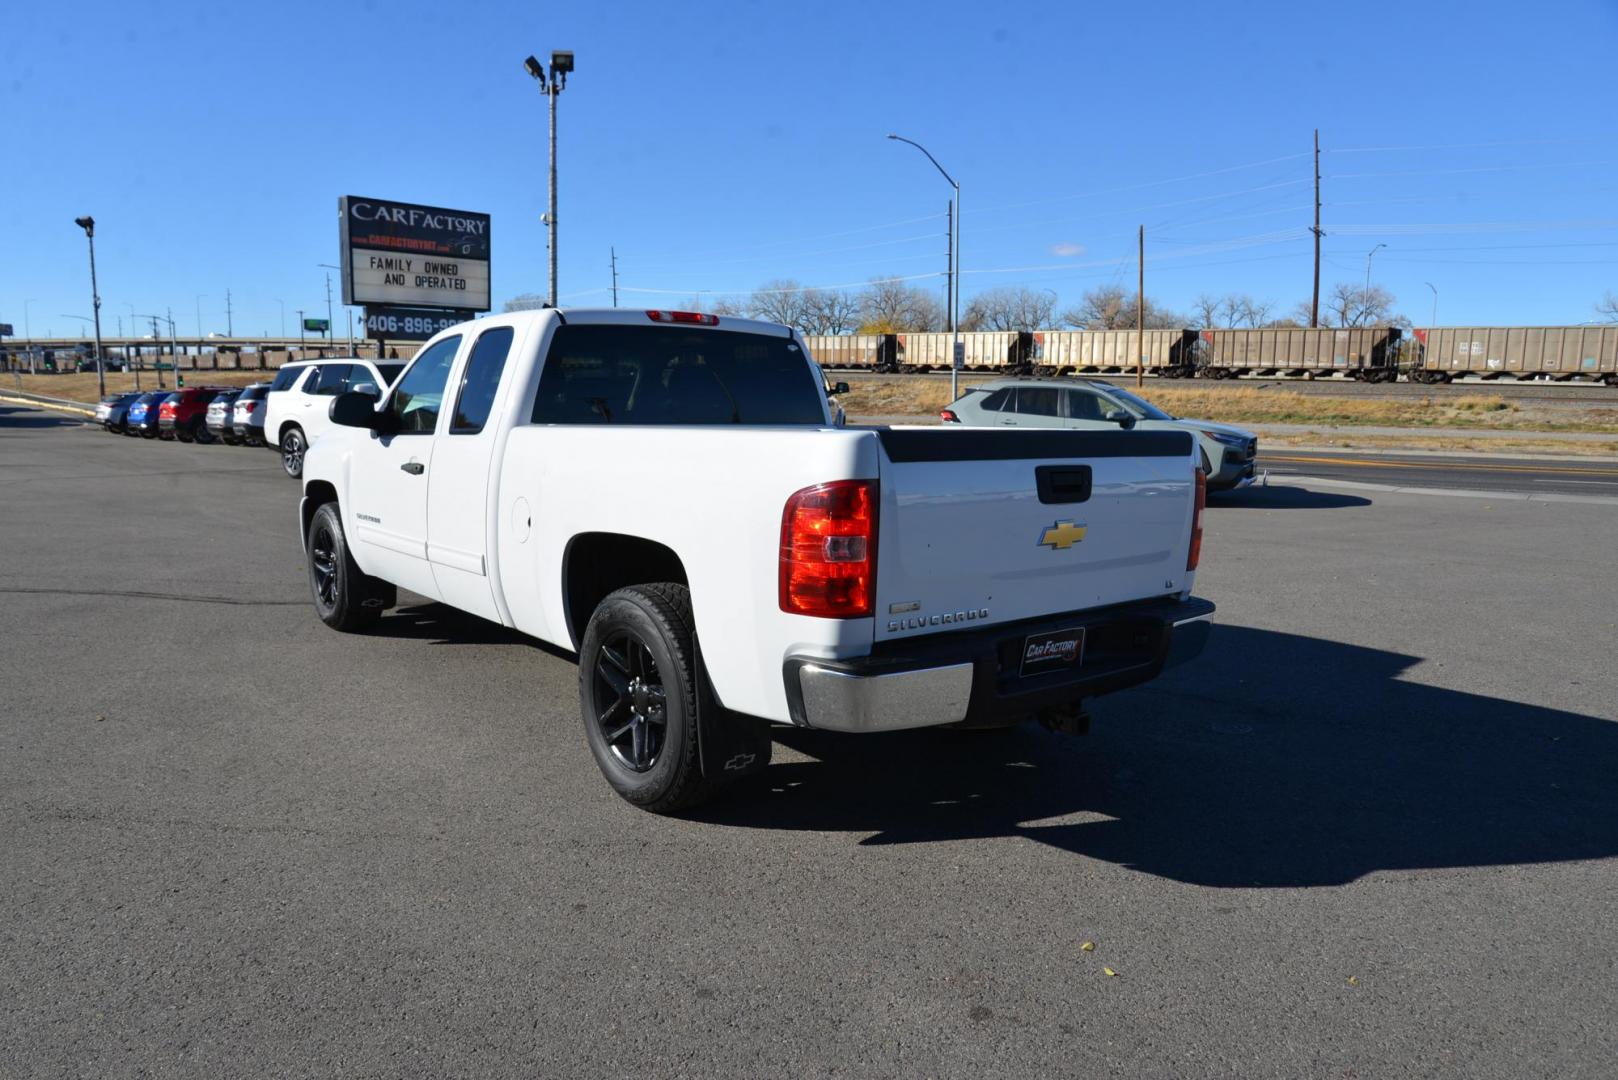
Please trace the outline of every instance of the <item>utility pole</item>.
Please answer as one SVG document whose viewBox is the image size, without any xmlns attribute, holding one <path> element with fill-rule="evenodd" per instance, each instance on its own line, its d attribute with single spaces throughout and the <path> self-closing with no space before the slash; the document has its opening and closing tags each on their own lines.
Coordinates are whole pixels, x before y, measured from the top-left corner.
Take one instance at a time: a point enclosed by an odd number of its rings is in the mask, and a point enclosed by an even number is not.
<svg viewBox="0 0 1618 1080">
<path fill-rule="evenodd" d="M 1144 334 L 1144 224 L 1139 227 L 1138 240 L 1138 277 L 1137 302 L 1137 388 L 1143 388 L 1145 357 Z"/>
<path fill-rule="evenodd" d="M 176 373 L 178 373 L 178 351 L 175 324 L 172 314 L 172 307 L 166 308 L 167 321 L 170 331 L 171 349 L 171 353 L 175 366 Z M 193 370 L 196 370 L 196 365 L 194 364 Z"/>
<path fill-rule="evenodd" d="M 331 290 L 330 274 L 328 270 L 325 277 L 326 283 L 326 296 L 328 307 L 327 334 L 329 342 L 334 335 L 335 326 L 333 320 L 332 297 Z"/>
<path fill-rule="evenodd" d="M 300 308 L 297 312 L 299 321 L 300 333 L 300 360 L 303 354 L 306 350 L 306 346 L 304 320 L 304 311 Z"/>
<path fill-rule="evenodd" d="M 548 75 L 543 65 L 532 54 L 525 60 L 524 65 L 529 74 L 538 81 L 541 91 L 549 98 L 549 186 L 548 211 L 544 218 L 548 228 L 549 274 L 548 303 L 553 309 L 558 303 L 557 265 L 558 261 L 557 236 L 557 98 L 565 87 L 567 74 L 574 70 L 574 55 L 571 51 L 553 50 Z"/>
<path fill-rule="evenodd" d="M 946 207 L 946 263 L 947 267 L 946 310 L 949 320 L 949 328 L 952 332 L 956 331 L 954 296 L 955 287 L 953 239 L 954 241 L 953 200 Z"/>
<path fill-rule="evenodd" d="M 1318 327 L 1320 280 L 1321 242 L 1322 232 L 1320 222 L 1320 212 L 1321 208 L 1318 127 L 1314 131 L 1314 224 L 1312 230 L 1314 241 L 1313 287 L 1312 294 L 1310 327 Z"/>
<path fill-rule="evenodd" d="M 618 308 L 618 292 L 615 247 L 610 247 L 611 264 L 612 286 L 612 307 Z"/>
<path fill-rule="evenodd" d="M 231 291 L 227 289 L 226 299 L 227 303 L 227 338 L 233 338 L 233 329 L 231 299 Z"/>
</svg>

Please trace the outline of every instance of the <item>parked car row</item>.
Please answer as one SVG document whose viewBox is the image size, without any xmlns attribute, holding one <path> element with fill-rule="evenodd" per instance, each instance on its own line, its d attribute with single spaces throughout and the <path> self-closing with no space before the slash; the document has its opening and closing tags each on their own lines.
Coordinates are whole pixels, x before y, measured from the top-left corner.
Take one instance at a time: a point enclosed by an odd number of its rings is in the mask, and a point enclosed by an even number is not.
<svg viewBox="0 0 1618 1080">
<path fill-rule="evenodd" d="M 293 477 L 301 476 L 304 453 L 312 440 L 329 426 L 327 408 L 332 397 L 350 390 L 378 397 L 403 372 L 403 363 L 375 362 L 350 357 L 327 360 L 298 361 L 281 366 L 272 382 L 257 383 L 244 388 L 210 386 L 114 394 L 101 400 L 95 418 L 109 433 L 208 444 L 216 441 L 231 445 L 269 446 L 281 452 L 284 469 Z"/>
</svg>

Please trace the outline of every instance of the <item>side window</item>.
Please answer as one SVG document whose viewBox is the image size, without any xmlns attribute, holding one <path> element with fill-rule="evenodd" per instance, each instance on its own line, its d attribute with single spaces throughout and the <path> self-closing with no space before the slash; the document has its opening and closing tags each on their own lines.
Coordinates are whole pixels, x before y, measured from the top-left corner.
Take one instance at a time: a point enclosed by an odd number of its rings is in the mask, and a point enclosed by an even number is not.
<svg viewBox="0 0 1618 1080">
<path fill-rule="evenodd" d="M 331 364 L 320 367 L 318 383 L 311 386 L 309 392 L 319 395 L 334 396 L 344 392 L 347 386 L 351 366 L 344 364 Z"/>
<path fill-rule="evenodd" d="M 450 430 L 451 434 L 475 434 L 481 432 L 489 416 L 514 334 L 511 327 L 498 327 L 481 334 L 476 341 L 463 371 Z"/>
<path fill-rule="evenodd" d="M 389 407 L 395 421 L 395 431 L 400 434 L 431 434 L 435 429 L 450 371 L 461 340 L 459 334 L 441 340 L 418 355 L 394 390 Z"/>
<path fill-rule="evenodd" d="M 276 376 L 269 388 L 270 391 L 282 391 L 290 389 L 305 369 L 300 367 L 284 367 L 278 371 Z"/>
<path fill-rule="evenodd" d="M 1085 391 L 1069 390 L 1069 417 L 1074 419 L 1089 420 L 1101 420 L 1106 409 L 1099 396 Z"/>
<path fill-rule="evenodd" d="M 1012 393 L 1011 388 L 1002 388 L 987 395 L 980 403 L 980 408 L 989 411 L 1008 411 L 1007 406 Z"/>
<path fill-rule="evenodd" d="M 1055 417 L 1060 415 L 1060 390 L 1052 387 L 1025 387 L 1018 388 L 1017 401 L 1017 410 L 1018 414 Z"/>
</svg>

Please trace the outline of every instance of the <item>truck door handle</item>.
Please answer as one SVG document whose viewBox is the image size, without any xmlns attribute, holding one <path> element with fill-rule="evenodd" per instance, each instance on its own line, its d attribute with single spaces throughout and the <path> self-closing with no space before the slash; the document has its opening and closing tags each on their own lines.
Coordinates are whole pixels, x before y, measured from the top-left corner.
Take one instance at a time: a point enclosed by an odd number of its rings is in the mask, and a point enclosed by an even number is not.
<svg viewBox="0 0 1618 1080">
<path fill-rule="evenodd" d="M 425 467 L 422 463 L 415 461 L 410 461 L 399 466 L 402 470 L 413 475 L 420 475 L 425 471 Z"/>
</svg>

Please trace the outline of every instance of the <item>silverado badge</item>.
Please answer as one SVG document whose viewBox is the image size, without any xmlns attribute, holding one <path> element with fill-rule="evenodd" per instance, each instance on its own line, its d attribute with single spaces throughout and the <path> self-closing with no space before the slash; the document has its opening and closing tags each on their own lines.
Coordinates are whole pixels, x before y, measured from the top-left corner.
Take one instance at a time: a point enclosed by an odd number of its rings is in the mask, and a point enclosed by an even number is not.
<svg viewBox="0 0 1618 1080">
<path fill-rule="evenodd" d="M 1043 530 L 1038 541 L 1038 546 L 1048 546 L 1055 550 L 1066 550 L 1085 539 L 1088 527 L 1069 521 L 1057 521 L 1054 525 Z"/>
</svg>

